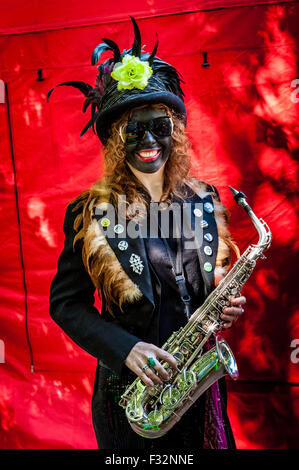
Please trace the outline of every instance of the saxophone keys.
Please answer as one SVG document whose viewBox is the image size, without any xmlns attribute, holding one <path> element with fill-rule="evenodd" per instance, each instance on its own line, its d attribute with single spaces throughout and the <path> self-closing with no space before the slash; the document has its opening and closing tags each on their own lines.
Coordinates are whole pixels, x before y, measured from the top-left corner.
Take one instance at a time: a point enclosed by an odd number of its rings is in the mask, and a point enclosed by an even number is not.
<svg viewBox="0 0 299 470">
<path fill-rule="evenodd" d="M 201 341 L 203 337 L 204 336 L 200 333 L 196 333 L 194 334 L 193 334 L 191 338 L 192 344 L 196 345 L 195 346 L 199 344 Z"/>
<path fill-rule="evenodd" d="M 168 385 L 161 394 L 160 401 L 163 404 L 166 409 L 171 409 L 173 408 L 179 403 L 181 395 L 180 391 L 176 388 L 170 385 Z"/>
<path fill-rule="evenodd" d="M 126 408 L 126 415 L 129 420 L 135 422 L 139 421 L 143 416 L 143 411 L 144 411 L 141 405 L 136 403 L 136 400 L 134 400 L 133 404 L 132 401 L 129 402 Z"/>
<path fill-rule="evenodd" d="M 193 386 L 196 382 L 196 374 L 192 371 L 187 371 L 185 368 L 183 372 L 183 373 L 180 377 L 179 381 L 178 382 L 178 386 L 179 390 L 183 392 Z"/>
<path fill-rule="evenodd" d="M 238 290 L 235 286 L 235 288 L 230 289 L 230 293 L 231 295 L 235 295 L 238 294 Z"/>
<path fill-rule="evenodd" d="M 176 351 L 178 352 L 173 353 L 173 355 L 179 362 L 180 363 L 184 361 L 184 356 L 180 351 Z"/>
<path fill-rule="evenodd" d="M 136 387 L 139 392 L 143 392 L 145 390 L 146 386 L 145 383 L 144 385 L 140 379 L 138 382 L 137 380 Z"/>
<path fill-rule="evenodd" d="M 182 344 L 180 350 L 184 355 L 189 353 L 191 348 L 190 345 L 191 344 L 189 344 L 186 342 Z"/>
<path fill-rule="evenodd" d="M 159 426 L 163 421 L 164 416 L 161 410 L 157 410 L 157 408 L 154 409 L 154 410 L 149 413 L 147 417 L 148 423 L 152 426 Z"/>
</svg>

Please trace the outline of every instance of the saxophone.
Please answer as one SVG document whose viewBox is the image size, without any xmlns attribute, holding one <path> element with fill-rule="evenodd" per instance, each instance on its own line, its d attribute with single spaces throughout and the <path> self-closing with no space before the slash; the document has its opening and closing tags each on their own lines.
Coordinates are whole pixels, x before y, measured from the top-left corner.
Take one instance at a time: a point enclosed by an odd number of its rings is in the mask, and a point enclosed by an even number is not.
<svg viewBox="0 0 299 470">
<path fill-rule="evenodd" d="M 209 387 L 227 373 L 235 381 L 238 377 L 238 369 L 236 361 L 232 352 L 226 341 L 220 336 L 215 336 L 215 346 L 203 353 L 203 348 L 208 339 L 220 331 L 222 322 L 219 318 L 223 308 L 230 305 L 229 296 L 240 296 L 241 288 L 250 276 L 256 264 L 258 258 L 266 259 L 263 252 L 269 248 L 272 238 L 271 232 L 267 224 L 256 216 L 246 201 L 245 194 L 234 189 L 229 186 L 236 202 L 243 207 L 251 219 L 259 235 L 258 243 L 250 245 L 238 259 L 228 273 L 206 299 L 204 303 L 193 313 L 186 325 L 172 334 L 162 348 L 174 356 L 179 364 L 178 370 L 174 370 L 165 362 L 161 363 L 170 376 L 168 382 L 148 388 L 138 377 L 126 389 L 118 404 L 125 409 L 127 418 L 133 430 L 142 437 L 151 438 L 157 438 L 166 434 L 192 405 Z"/>
</svg>

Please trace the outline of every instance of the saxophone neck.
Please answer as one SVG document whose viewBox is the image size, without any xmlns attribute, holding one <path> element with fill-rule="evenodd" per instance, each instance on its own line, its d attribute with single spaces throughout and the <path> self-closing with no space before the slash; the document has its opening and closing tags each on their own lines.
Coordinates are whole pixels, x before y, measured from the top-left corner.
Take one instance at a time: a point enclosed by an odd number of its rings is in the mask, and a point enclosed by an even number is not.
<svg viewBox="0 0 299 470">
<path fill-rule="evenodd" d="M 257 243 L 254 247 L 261 250 L 261 252 L 265 251 L 270 247 L 272 239 L 272 235 L 270 230 L 268 226 L 264 220 L 257 217 L 250 206 L 246 200 L 246 195 L 242 192 L 235 189 L 230 186 L 228 187 L 231 191 L 237 204 L 241 206 L 246 212 L 249 216 L 255 227 L 259 235 L 259 239 Z"/>
</svg>

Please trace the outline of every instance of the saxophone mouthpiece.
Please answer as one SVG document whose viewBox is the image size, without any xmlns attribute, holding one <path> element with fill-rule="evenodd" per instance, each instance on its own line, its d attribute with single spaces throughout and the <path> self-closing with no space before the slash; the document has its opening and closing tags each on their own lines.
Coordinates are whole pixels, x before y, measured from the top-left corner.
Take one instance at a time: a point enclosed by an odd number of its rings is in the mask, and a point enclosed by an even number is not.
<svg viewBox="0 0 299 470">
<path fill-rule="evenodd" d="M 239 206 L 243 207 L 244 210 L 248 213 L 252 210 L 249 204 L 247 204 L 246 200 L 246 196 L 242 191 L 238 191 L 230 186 L 229 187 L 229 188 L 233 194 L 234 198 L 234 199 Z"/>
<path fill-rule="evenodd" d="M 235 200 L 236 200 L 237 203 L 239 198 L 245 198 L 246 200 L 246 195 L 242 192 L 237 190 L 230 186 L 228 186 L 233 195 Z"/>
<path fill-rule="evenodd" d="M 241 205 L 246 211 L 247 212 L 251 211 L 251 209 L 249 205 L 247 204 L 246 200 L 246 196 L 242 191 L 238 191 L 230 186 L 228 186 L 233 195 L 234 198 L 237 204 Z"/>
</svg>

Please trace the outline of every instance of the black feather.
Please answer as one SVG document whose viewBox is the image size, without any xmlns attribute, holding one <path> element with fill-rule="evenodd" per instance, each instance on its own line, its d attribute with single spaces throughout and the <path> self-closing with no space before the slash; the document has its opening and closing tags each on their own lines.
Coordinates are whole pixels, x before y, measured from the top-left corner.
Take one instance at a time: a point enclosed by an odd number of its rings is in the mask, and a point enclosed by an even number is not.
<svg viewBox="0 0 299 470">
<path fill-rule="evenodd" d="M 80 134 L 80 137 L 82 137 L 92 125 L 92 119 L 90 119 L 86 125 L 82 130 Z"/>
<path fill-rule="evenodd" d="M 85 113 L 88 108 L 92 103 L 92 100 L 90 99 L 86 99 L 83 105 L 83 107 L 82 111 Z"/>
<path fill-rule="evenodd" d="M 152 69 L 153 67 L 154 74 L 159 76 L 169 91 L 173 92 L 178 96 L 182 98 L 184 94 L 181 88 L 180 83 L 184 83 L 176 69 L 174 67 L 158 58 L 155 58 L 153 62 Z"/>
<path fill-rule="evenodd" d="M 126 54 L 132 55 L 132 48 L 128 49 L 124 49 L 121 55 L 122 59 L 125 55 L 128 55 Z"/>
<path fill-rule="evenodd" d="M 88 96 L 89 92 L 93 89 L 92 86 L 84 82 L 80 81 L 68 81 L 70 82 L 65 82 L 58 85 L 57 85 L 50 90 L 49 91 L 47 95 L 47 103 L 53 91 L 56 87 L 63 86 L 71 86 L 78 89 L 86 96 Z"/>
<path fill-rule="evenodd" d="M 80 134 L 80 137 L 82 137 L 91 127 L 96 135 L 96 131 L 94 126 L 98 118 L 99 114 L 99 112 L 96 112 L 96 106 L 93 102 L 91 113 L 91 118 L 82 130 Z"/>
<path fill-rule="evenodd" d="M 94 65 L 97 63 L 100 58 L 102 53 L 108 51 L 113 51 L 113 48 L 104 43 L 101 43 L 95 48 L 92 54 L 91 60 L 91 64 Z"/>
<path fill-rule="evenodd" d="M 132 17 L 130 17 L 132 21 L 134 28 L 134 35 L 135 35 L 133 44 L 132 49 L 132 55 L 140 58 L 141 52 L 141 36 L 139 28 L 134 18 Z"/>
<path fill-rule="evenodd" d="M 157 50 L 159 42 L 158 41 L 158 37 L 157 40 L 153 50 L 148 60 L 150 66 L 151 66 L 155 57 Z"/>
<path fill-rule="evenodd" d="M 103 41 L 112 49 L 114 53 L 114 63 L 121 62 L 121 55 L 120 50 L 117 44 L 113 41 L 109 39 L 102 38 L 102 42 Z"/>
<path fill-rule="evenodd" d="M 55 87 L 54 87 L 48 91 L 47 96 L 47 102 L 48 102 L 51 95 Z"/>
<path fill-rule="evenodd" d="M 98 89 L 93 89 L 89 94 L 87 98 L 83 104 L 83 112 L 87 112 L 86 111 L 90 105 L 94 103 L 97 107 L 99 107 L 101 102 L 102 96 Z"/>
<path fill-rule="evenodd" d="M 95 135 L 96 133 L 95 128 L 94 126 L 97 119 L 98 113 L 96 113 L 96 108 L 97 106 L 94 102 L 92 105 L 91 112 L 92 128 Z"/>
</svg>

